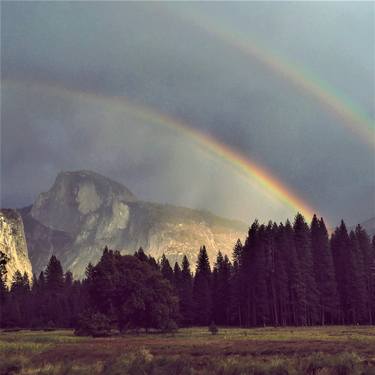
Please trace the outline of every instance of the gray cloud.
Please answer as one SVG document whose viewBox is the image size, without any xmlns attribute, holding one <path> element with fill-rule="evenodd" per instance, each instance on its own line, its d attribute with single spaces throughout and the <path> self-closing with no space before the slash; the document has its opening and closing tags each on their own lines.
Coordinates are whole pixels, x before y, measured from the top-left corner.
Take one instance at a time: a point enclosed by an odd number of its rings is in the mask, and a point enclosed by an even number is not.
<svg viewBox="0 0 375 375">
<path fill-rule="evenodd" d="M 126 95 L 134 101 L 176 116 L 197 129 L 207 132 L 270 170 L 281 180 L 334 222 L 343 216 L 351 223 L 375 215 L 372 197 L 375 186 L 374 151 L 342 125 L 341 119 L 318 103 L 316 99 L 298 89 L 258 62 L 245 57 L 226 43 L 189 23 L 181 14 L 192 12 L 208 16 L 221 27 L 225 25 L 255 39 L 263 47 L 312 72 L 374 117 L 374 8 L 367 3 L 201 3 L 197 4 L 105 3 L 16 3 L 2 3 L 2 78 L 21 81 L 38 80 L 105 95 Z M 151 127 L 138 119 L 75 98 L 36 93 L 28 89 L 12 89 L 5 85 L 2 90 L 2 205 L 17 206 L 31 203 L 37 193 L 48 187 L 59 169 L 90 168 L 122 181 L 143 198 L 210 209 L 224 215 L 249 220 L 256 214 L 266 218 L 275 214 L 263 199 L 264 213 L 259 206 L 253 211 L 256 199 L 249 199 L 243 186 L 237 190 L 243 194 L 243 201 L 233 194 L 226 168 L 213 174 L 210 162 L 197 170 L 199 152 L 196 148 L 181 150 L 180 139 L 161 127 Z"/>
</svg>

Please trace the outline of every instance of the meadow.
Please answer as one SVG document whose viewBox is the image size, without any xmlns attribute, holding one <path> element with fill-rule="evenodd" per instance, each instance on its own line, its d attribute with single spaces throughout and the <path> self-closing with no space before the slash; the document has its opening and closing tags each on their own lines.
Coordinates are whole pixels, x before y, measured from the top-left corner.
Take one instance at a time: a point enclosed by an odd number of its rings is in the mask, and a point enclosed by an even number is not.
<svg viewBox="0 0 375 375">
<path fill-rule="evenodd" d="M 181 329 L 174 334 L 147 333 L 119 335 L 105 338 L 76 337 L 70 330 L 0 332 L 0 374 L 101 374 L 105 375 L 130 374 L 138 375 L 147 374 L 259 374 L 285 375 L 289 374 L 342 375 L 351 374 L 366 375 L 375 374 L 375 327 L 351 326 L 334 326 L 329 327 L 293 328 L 260 328 L 250 329 L 220 328 L 217 335 L 212 335 L 207 328 Z"/>
</svg>

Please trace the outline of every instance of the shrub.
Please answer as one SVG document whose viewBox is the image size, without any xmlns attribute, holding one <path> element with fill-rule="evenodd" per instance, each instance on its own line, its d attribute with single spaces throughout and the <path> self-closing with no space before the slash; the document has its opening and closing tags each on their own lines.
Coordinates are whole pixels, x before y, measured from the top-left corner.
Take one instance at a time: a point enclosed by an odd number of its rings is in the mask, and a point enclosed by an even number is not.
<svg viewBox="0 0 375 375">
<path fill-rule="evenodd" d="M 171 333 L 173 334 L 177 332 L 178 331 L 178 327 L 175 321 L 173 320 L 169 320 L 163 330 L 164 333 Z"/>
<path fill-rule="evenodd" d="M 47 325 L 44 329 L 44 331 L 51 332 L 49 331 L 54 331 L 56 330 L 56 326 L 54 322 L 50 320 L 51 321 L 48 321 Z"/>
<path fill-rule="evenodd" d="M 212 322 L 209 327 L 209 331 L 210 331 L 212 335 L 216 335 L 218 333 L 218 329 L 214 322 Z"/>
<path fill-rule="evenodd" d="M 75 331 L 75 335 L 80 336 L 105 337 L 110 336 L 111 330 L 109 319 L 105 315 L 98 313 L 89 314 L 91 313 L 84 313 L 78 321 L 78 326 Z"/>
</svg>

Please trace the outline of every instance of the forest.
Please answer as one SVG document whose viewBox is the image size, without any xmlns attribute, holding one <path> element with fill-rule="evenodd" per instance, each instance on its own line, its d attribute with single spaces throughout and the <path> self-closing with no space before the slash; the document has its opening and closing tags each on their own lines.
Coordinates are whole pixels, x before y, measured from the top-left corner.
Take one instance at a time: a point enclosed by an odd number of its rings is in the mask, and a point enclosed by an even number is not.
<svg viewBox="0 0 375 375">
<path fill-rule="evenodd" d="M 6 283 L 6 256 L 1 252 L 0 271 L 0 324 L 2 328 L 22 328 L 41 329 L 74 328 L 77 335 L 104 335 L 114 329 L 121 331 L 145 329 L 150 330 L 173 331 L 180 327 L 217 325 L 242 327 L 339 325 L 373 325 L 375 321 L 375 239 L 371 239 L 361 225 L 349 231 L 343 221 L 329 236 L 324 220 L 314 216 L 309 225 L 301 214 L 297 214 L 293 222 L 260 224 L 256 220 L 251 226 L 244 244 L 239 239 L 234 246 L 231 258 L 219 252 L 211 266 L 205 246 L 201 246 L 194 271 L 185 255 L 182 262 L 171 265 L 164 254 L 159 261 L 146 254 L 141 248 L 132 255 L 122 255 L 117 251 L 105 248 L 102 257 L 96 265 L 88 264 L 85 279 L 74 280 L 71 272 L 63 270 L 60 262 L 55 256 L 51 257 L 45 270 L 31 280 L 17 272 L 10 283 Z"/>
</svg>

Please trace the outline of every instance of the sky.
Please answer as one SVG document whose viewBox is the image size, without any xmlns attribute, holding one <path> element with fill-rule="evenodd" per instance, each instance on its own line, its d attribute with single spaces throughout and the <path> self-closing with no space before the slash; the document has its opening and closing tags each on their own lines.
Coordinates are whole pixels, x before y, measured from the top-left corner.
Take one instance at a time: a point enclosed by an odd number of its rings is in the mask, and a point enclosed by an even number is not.
<svg viewBox="0 0 375 375">
<path fill-rule="evenodd" d="M 294 216 L 297 210 L 318 213 L 334 226 L 342 217 L 349 225 L 375 217 L 375 4 L 370 2 L 177 2 L 1 2 L 1 207 L 21 207 L 31 204 L 40 192 L 48 190 L 59 171 L 89 169 L 124 183 L 139 199 L 209 210 L 222 216 L 249 222 L 255 219 L 280 221 Z"/>
</svg>

